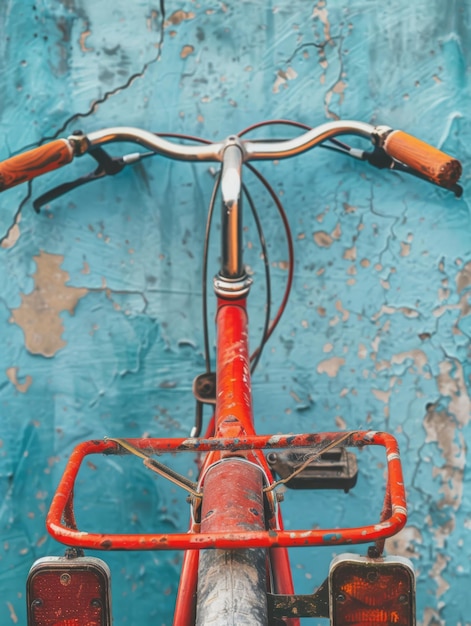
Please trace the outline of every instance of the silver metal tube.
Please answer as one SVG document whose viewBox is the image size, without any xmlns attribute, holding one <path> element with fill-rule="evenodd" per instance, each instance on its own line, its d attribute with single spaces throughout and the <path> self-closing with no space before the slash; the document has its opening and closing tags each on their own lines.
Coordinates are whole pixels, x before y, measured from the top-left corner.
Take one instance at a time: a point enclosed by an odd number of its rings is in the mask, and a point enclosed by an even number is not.
<svg viewBox="0 0 471 626">
<path fill-rule="evenodd" d="M 153 133 L 138 128 L 130 127 L 114 127 L 93 132 L 87 134 L 87 139 L 93 146 L 97 146 L 115 142 L 130 142 L 139 144 L 162 155 L 173 159 L 189 161 L 220 161 L 222 157 L 222 151 L 224 147 L 224 143 L 216 143 L 201 145 L 184 145 L 169 141 Z"/>
<path fill-rule="evenodd" d="M 242 173 L 243 153 L 238 143 L 228 145 L 223 154 L 222 174 L 221 179 L 222 211 L 221 216 L 222 252 L 221 276 L 232 279 L 241 278 L 245 273 L 242 260 L 242 209 L 241 205 Z"/>
<path fill-rule="evenodd" d="M 301 153 L 309 149 L 333 136 L 348 134 L 358 135 L 366 138 L 371 139 L 376 127 L 366 123 L 353 121 L 335 121 L 324 124 L 304 133 L 293 139 L 277 142 L 243 142 L 246 155 L 246 160 L 255 160 L 278 159 L 291 157 Z"/>
<path fill-rule="evenodd" d="M 346 134 L 352 134 L 361 136 L 371 140 L 376 127 L 366 123 L 353 121 L 332 121 L 304 133 L 293 139 L 273 142 L 261 141 L 241 141 L 244 161 L 279 159 L 291 157 L 306 151 L 331 137 Z M 116 127 L 88 133 L 87 140 L 94 146 L 115 142 L 130 142 L 139 144 L 162 155 L 173 159 L 189 161 L 221 161 L 223 152 L 227 145 L 227 141 L 218 142 L 204 145 L 184 145 L 173 142 L 147 131 L 131 127 Z"/>
</svg>

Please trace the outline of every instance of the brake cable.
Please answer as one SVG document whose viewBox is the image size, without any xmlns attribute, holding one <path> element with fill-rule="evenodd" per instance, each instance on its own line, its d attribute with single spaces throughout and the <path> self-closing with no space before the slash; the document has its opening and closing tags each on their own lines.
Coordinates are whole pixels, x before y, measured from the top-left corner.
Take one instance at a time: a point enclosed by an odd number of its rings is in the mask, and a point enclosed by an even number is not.
<svg viewBox="0 0 471 626">
<path fill-rule="evenodd" d="M 137 152 L 119 157 L 112 157 L 102 148 L 99 146 L 91 149 L 87 152 L 98 162 L 97 168 L 93 171 L 80 177 L 76 180 L 64 183 L 48 191 L 37 198 L 33 202 L 33 207 L 37 214 L 40 212 L 41 207 L 74 189 L 85 184 L 102 178 L 109 175 L 113 176 L 122 171 L 127 165 L 135 163 L 145 158 L 155 155 L 152 151 L 143 153 Z"/>
<path fill-rule="evenodd" d="M 251 374 L 255 371 L 257 365 L 263 349 L 268 339 L 268 334 L 270 322 L 271 304 L 271 278 L 267 246 L 260 219 L 251 195 L 245 184 L 243 184 L 243 191 L 248 201 L 257 230 L 262 253 L 263 260 L 265 271 L 266 297 L 265 316 L 264 326 L 260 343 L 258 347 L 250 357 L 251 365 Z"/>
<path fill-rule="evenodd" d="M 282 301 L 278 308 L 277 313 L 268 330 L 264 339 L 264 343 L 266 343 L 275 329 L 286 307 L 291 290 L 294 273 L 294 247 L 288 220 L 283 206 L 272 187 L 260 172 L 249 163 L 246 164 L 250 170 L 261 182 L 269 193 L 278 211 L 284 227 L 287 247 L 288 249 L 288 276 Z M 251 359 L 258 358 L 257 352 L 259 348 L 251 355 Z"/>
</svg>

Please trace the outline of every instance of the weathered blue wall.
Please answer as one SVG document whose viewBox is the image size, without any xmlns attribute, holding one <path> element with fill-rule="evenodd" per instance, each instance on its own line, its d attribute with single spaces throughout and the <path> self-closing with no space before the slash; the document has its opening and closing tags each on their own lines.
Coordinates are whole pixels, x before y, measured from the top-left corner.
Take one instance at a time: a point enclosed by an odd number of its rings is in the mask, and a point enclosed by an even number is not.
<svg viewBox="0 0 471 626">
<path fill-rule="evenodd" d="M 54 136 L 119 124 L 219 138 L 266 118 L 293 118 L 312 125 L 337 117 L 384 123 L 407 130 L 460 157 L 465 164 L 465 196 L 460 200 L 425 183 L 387 172 L 378 172 L 323 151 L 292 161 L 263 167 L 287 208 L 296 243 L 295 289 L 286 317 L 267 348 L 254 381 L 257 417 L 262 431 L 303 431 L 368 427 L 391 430 L 400 440 L 410 503 L 409 527 L 388 547 L 413 559 L 418 575 L 418 622 L 423 626 L 471 624 L 471 508 L 468 440 L 470 436 L 471 228 L 468 200 L 471 129 L 469 83 L 471 7 L 467 0 L 398 0 L 184 1 L 3 0 L 0 9 L 0 157 L 5 157 Z M 24 580 L 36 557 L 63 552 L 45 533 L 44 516 L 66 459 L 76 442 L 96 436 L 188 435 L 192 422 L 191 380 L 202 370 L 199 277 L 205 210 L 213 179 L 208 168 L 154 160 L 112 179 L 83 188 L 55 202 L 38 217 L 32 210 L 32 198 L 93 166 L 82 160 L 62 171 L 3 194 L 0 199 L 0 319 L 2 343 L 0 373 L 0 623 L 25 624 Z M 84 525 L 137 530 L 186 528 L 187 512 L 183 497 L 128 458 L 122 466 L 108 459 L 89 466 L 79 513 Z M 180 562 L 179 554 L 106 554 L 113 571 L 115 624 L 170 624 Z M 338 525 L 370 520 L 370 510 L 379 508 L 383 458 L 360 458 L 360 485 L 347 496 L 323 494 L 309 507 L 305 493 L 286 503 L 286 523 L 296 525 L 299 508 L 307 511 L 301 523 Z M 327 548 L 319 554 L 305 549 L 293 552 L 297 590 L 305 594 L 322 581 L 333 551 Z M 275 211 L 257 186 L 275 278 L 285 279 L 287 257 Z M 263 274 L 252 226 L 248 226 L 248 261 L 261 283 Z M 253 289 L 254 345 L 262 322 L 263 294 Z M 192 464 L 182 460 L 181 470 L 191 472 Z"/>
</svg>

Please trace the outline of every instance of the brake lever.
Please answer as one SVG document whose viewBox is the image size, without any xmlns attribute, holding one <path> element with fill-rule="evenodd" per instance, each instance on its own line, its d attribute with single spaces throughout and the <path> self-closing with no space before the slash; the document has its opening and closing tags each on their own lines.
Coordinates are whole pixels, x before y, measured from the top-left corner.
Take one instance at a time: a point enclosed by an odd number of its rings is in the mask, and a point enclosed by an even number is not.
<svg viewBox="0 0 471 626">
<path fill-rule="evenodd" d="M 98 167 L 93 171 L 85 175 L 80 177 L 74 181 L 64 183 L 50 190 L 33 201 L 33 207 L 36 213 L 40 212 L 41 207 L 74 189 L 89 182 L 100 179 L 108 175 L 114 175 L 120 172 L 127 164 L 122 157 L 112 157 L 104 150 L 99 146 L 89 150 L 89 154 L 97 161 Z"/>
<path fill-rule="evenodd" d="M 79 186 L 106 176 L 106 172 L 99 167 L 94 171 L 73 181 L 59 185 L 40 196 L 33 201 L 33 207 L 36 213 L 40 213 L 41 207 L 62 196 Z"/>
</svg>

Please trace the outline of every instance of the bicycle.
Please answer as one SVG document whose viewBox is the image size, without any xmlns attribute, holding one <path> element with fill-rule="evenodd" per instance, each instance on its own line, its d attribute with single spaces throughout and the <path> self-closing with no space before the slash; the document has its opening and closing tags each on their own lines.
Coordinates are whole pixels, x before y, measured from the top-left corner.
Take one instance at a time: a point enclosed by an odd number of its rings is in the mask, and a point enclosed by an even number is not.
<svg viewBox="0 0 471 626">
<path fill-rule="evenodd" d="M 89 153 L 99 164 L 93 173 L 53 189 L 34 201 L 35 210 L 81 184 L 120 172 L 126 166 L 156 154 L 178 160 L 221 163 L 221 173 L 217 176 L 209 206 L 203 269 L 206 371 L 195 378 L 193 392 L 196 399 L 195 425 L 189 438 L 108 438 L 80 443 L 71 455 L 47 515 L 47 530 L 55 539 L 69 546 L 65 557 L 45 557 L 32 566 L 27 584 L 28 624 L 33 625 L 111 624 L 110 574 L 103 560 L 84 556 L 84 549 L 113 550 L 138 550 L 179 549 L 185 551 L 173 623 L 180 626 L 215 624 L 287 624 L 297 626 L 301 617 L 325 617 L 332 625 L 357 624 L 415 624 L 415 592 L 413 566 L 407 559 L 384 555 L 384 541 L 404 528 L 407 518 L 405 491 L 397 441 L 390 433 L 359 431 L 257 436 L 252 412 L 251 376 L 264 346 L 277 325 L 289 296 L 293 269 L 293 246 L 286 216 L 275 192 L 250 162 L 288 158 L 322 145 L 378 167 L 409 173 L 460 195 L 460 162 L 404 132 L 360 122 L 344 121 L 329 122 L 313 129 L 294 122 L 278 121 L 260 123 L 217 143 L 191 137 L 156 134 L 131 127 L 112 128 L 85 134 L 78 132 L 0 163 L 0 191 L 70 163 L 74 157 Z M 187 490 L 191 517 L 189 532 L 170 534 L 124 534 L 84 532 L 77 528 L 74 512 L 74 490 L 77 474 L 86 457 L 91 454 L 134 455 L 142 459 L 146 467 Z M 379 522 L 357 528 L 284 530 L 277 487 L 351 489 L 357 481 L 357 457 L 347 448 L 360 448 L 373 445 L 385 447 L 388 471 L 384 504 Z M 252 200 L 241 178 L 245 164 L 266 188 L 282 216 L 290 253 L 289 274 L 284 296 L 277 315 L 270 321 L 269 275 L 266 264 L 268 298 L 261 344 L 251 356 L 248 347 L 247 300 L 252 281 L 244 267 L 242 237 L 242 196 L 247 198 L 259 230 L 263 254 L 267 258 L 261 225 Z M 287 550 L 292 547 L 372 543 L 364 557 L 347 553 L 335 558 L 324 583 L 311 595 L 295 595 Z M 207 248 L 216 199 L 221 192 L 221 263 L 213 282 L 216 299 L 216 368 L 211 367 L 207 329 Z M 195 483 L 153 458 L 155 453 L 197 452 L 200 475 Z M 245 133 L 275 123 L 301 128 L 305 132 L 290 140 L 243 140 Z M 111 158 L 102 146 L 118 142 L 134 142 L 147 151 Z M 373 142 L 372 151 L 350 146 L 336 137 L 350 134 Z M 203 406 L 211 405 L 213 414 L 202 438 Z"/>
</svg>

